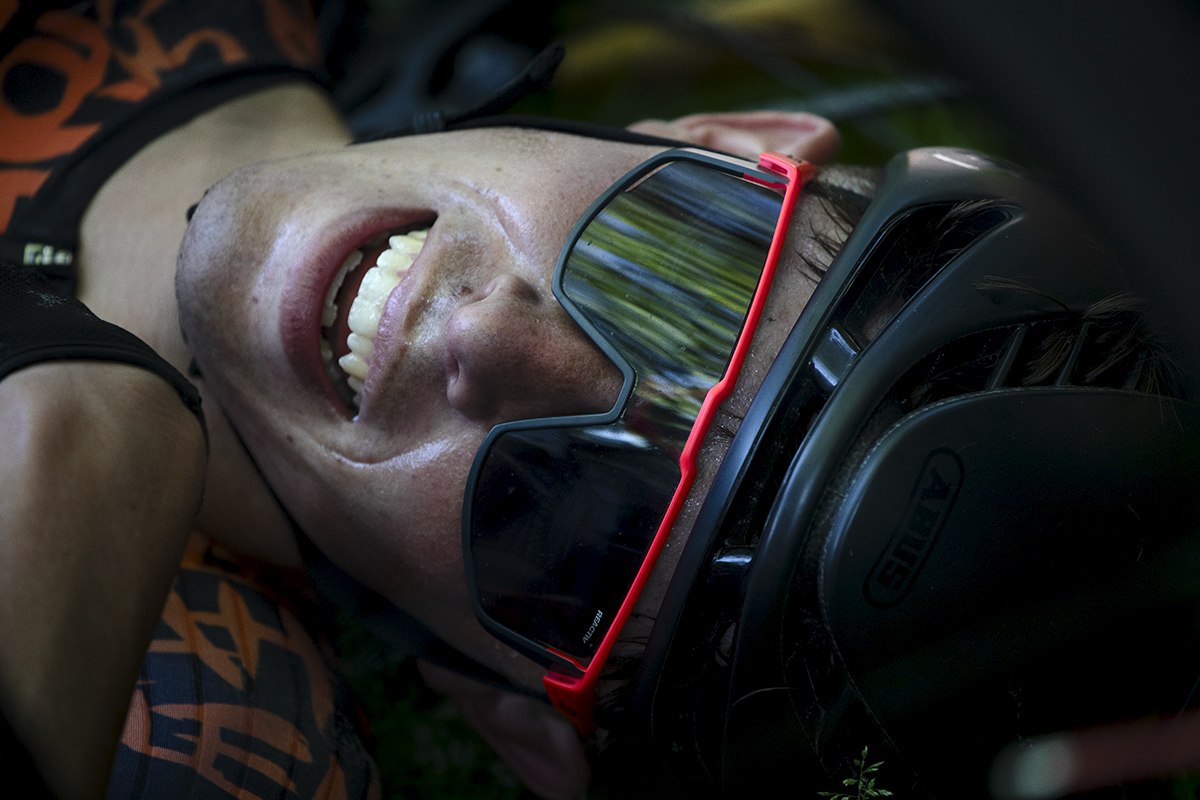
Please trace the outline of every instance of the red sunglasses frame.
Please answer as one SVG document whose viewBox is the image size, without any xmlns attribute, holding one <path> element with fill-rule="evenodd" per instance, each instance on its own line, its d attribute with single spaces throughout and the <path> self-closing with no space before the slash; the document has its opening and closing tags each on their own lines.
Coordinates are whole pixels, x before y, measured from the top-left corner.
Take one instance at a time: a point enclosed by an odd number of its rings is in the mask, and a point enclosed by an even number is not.
<svg viewBox="0 0 1200 800">
<path fill-rule="evenodd" d="M 816 172 L 815 165 L 773 153 L 760 154 L 758 167 L 780 175 L 786 180 L 778 183 L 763 181 L 759 176 L 748 174 L 743 176 L 754 182 L 784 190 L 777 223 L 760 280 L 747 314 L 746 320 L 724 376 L 707 393 L 679 460 L 681 480 L 631 587 L 602 640 L 586 667 L 562 653 L 554 652 L 578 667 L 583 674 L 575 678 L 551 669 L 543 678 L 543 685 L 552 704 L 585 736 L 595 731 L 594 713 L 596 690 L 604 664 L 624 625 L 634 608 L 691 489 L 696 475 L 696 459 L 717 410 L 731 393 L 747 354 L 771 285 L 799 194 L 804 185 Z"/>
</svg>

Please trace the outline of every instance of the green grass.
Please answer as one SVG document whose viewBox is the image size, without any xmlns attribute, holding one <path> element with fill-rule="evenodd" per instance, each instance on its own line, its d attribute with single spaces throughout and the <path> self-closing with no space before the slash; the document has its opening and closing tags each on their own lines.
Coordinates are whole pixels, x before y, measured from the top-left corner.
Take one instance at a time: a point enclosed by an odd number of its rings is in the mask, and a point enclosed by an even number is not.
<svg viewBox="0 0 1200 800">
<path fill-rule="evenodd" d="M 853 760 L 854 774 L 842 781 L 842 785 L 846 787 L 846 791 L 838 792 L 818 792 L 818 796 L 834 800 L 872 800 L 876 798 L 892 796 L 893 792 L 876 786 L 877 774 L 884 762 L 878 762 L 868 765 L 868 747 L 864 746 L 860 758 Z"/>
<path fill-rule="evenodd" d="M 411 800 L 419 798 L 478 798 L 482 800 L 534 800 L 534 796 L 459 714 L 450 700 L 425 686 L 412 659 L 393 659 L 386 646 L 352 621 L 342 617 L 335 647 L 341 661 L 341 672 L 370 723 L 367 745 L 379 768 L 385 800 Z"/>
</svg>

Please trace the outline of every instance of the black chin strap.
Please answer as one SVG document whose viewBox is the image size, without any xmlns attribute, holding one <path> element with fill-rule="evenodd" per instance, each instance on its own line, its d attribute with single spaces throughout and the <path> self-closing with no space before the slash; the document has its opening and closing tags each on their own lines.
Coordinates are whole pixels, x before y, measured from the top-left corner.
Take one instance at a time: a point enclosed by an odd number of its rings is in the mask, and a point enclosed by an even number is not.
<svg viewBox="0 0 1200 800">
<path fill-rule="evenodd" d="M 408 123 L 381 133 L 368 135 L 354 140 L 356 144 L 413 135 L 478 128 L 511 127 L 544 130 L 616 142 L 674 147 L 696 147 L 693 143 L 636 133 L 618 127 L 579 121 L 529 115 L 504 114 L 514 104 L 529 94 L 547 89 L 565 54 L 565 47 L 556 41 L 534 57 L 519 74 L 475 107 L 465 110 L 439 110 L 417 113 Z"/>
<path fill-rule="evenodd" d="M 380 133 L 358 138 L 355 143 L 360 143 L 411 135 L 440 132 L 448 129 L 451 125 L 483 117 L 490 117 L 504 112 L 522 98 L 532 93 L 548 88 L 559 65 L 565 55 L 565 48 L 560 42 L 554 42 L 533 58 L 520 73 L 499 88 L 477 106 L 466 110 L 436 110 L 417 113 L 407 124 Z"/>
</svg>

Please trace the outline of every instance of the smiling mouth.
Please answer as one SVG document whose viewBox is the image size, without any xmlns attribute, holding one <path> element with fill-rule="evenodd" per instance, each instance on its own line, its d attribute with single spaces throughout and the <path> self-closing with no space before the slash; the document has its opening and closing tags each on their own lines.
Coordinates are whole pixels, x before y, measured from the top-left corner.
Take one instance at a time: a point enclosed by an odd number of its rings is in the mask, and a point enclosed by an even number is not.
<svg viewBox="0 0 1200 800">
<path fill-rule="evenodd" d="M 354 251 L 346 258 L 327 291 L 321 319 L 320 351 L 327 372 L 339 396 L 355 414 L 359 410 L 362 390 L 368 376 L 381 316 L 388 297 L 414 262 L 425 241 L 429 225 L 387 236 L 386 241 L 373 241 Z M 374 264 L 364 264 L 364 250 L 368 259 L 374 258 Z"/>
</svg>

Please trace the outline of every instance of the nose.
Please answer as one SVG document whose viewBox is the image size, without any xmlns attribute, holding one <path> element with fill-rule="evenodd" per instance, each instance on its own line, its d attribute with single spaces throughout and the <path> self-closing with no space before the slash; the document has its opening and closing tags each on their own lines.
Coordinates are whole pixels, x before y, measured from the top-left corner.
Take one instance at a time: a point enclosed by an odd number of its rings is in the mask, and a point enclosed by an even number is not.
<svg viewBox="0 0 1200 800">
<path fill-rule="evenodd" d="M 452 407 L 472 419 L 493 423 L 538 417 L 605 412 L 613 406 L 622 383 L 621 372 L 585 335 L 551 294 L 542 292 L 519 276 L 507 274 L 494 279 L 482 296 L 458 308 L 448 319 L 446 335 L 449 355 L 447 396 Z"/>
</svg>

